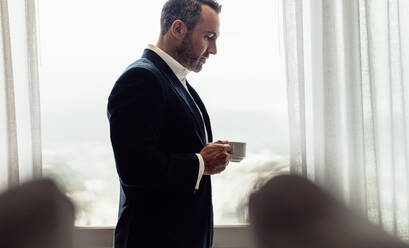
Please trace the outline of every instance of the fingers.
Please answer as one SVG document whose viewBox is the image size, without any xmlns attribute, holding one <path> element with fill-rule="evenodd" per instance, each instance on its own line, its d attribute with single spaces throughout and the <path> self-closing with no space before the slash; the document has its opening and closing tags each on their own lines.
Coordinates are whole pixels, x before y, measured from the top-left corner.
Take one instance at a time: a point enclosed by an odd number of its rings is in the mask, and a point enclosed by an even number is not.
<svg viewBox="0 0 409 248">
<path fill-rule="evenodd" d="M 216 174 L 218 174 L 222 172 L 226 169 L 226 166 L 221 166 L 216 169 Z"/>
<path fill-rule="evenodd" d="M 223 150 L 229 153 L 233 152 L 232 151 L 232 148 L 230 144 L 228 143 L 217 143 L 213 145 L 213 147 L 217 147 L 219 150 Z"/>
<path fill-rule="evenodd" d="M 222 166 L 218 166 L 210 170 L 210 174 L 212 175 L 221 173 L 222 172 L 226 169 L 226 165 L 220 165 Z"/>
<path fill-rule="evenodd" d="M 226 150 L 230 155 L 232 152 L 232 146 L 229 144 L 227 144 L 225 148 L 226 148 Z"/>
<path fill-rule="evenodd" d="M 222 141 L 218 141 L 213 143 L 208 144 L 201 152 L 202 155 L 205 161 L 205 174 L 211 175 L 220 173 L 225 170 L 230 161 L 232 156 L 231 153 L 231 146 L 228 141 Z"/>
<path fill-rule="evenodd" d="M 226 159 L 228 162 L 232 159 L 232 154 L 230 153 L 226 153 L 227 156 Z"/>
<path fill-rule="evenodd" d="M 216 158 L 222 162 L 223 161 L 225 163 L 229 161 L 231 161 L 229 160 L 233 157 L 232 156 L 229 152 L 225 151 L 223 151 L 223 152 L 216 155 Z"/>
<path fill-rule="evenodd" d="M 225 140 L 227 141 L 223 141 L 219 140 L 213 143 L 222 144 L 229 144 L 229 141 Z"/>
</svg>

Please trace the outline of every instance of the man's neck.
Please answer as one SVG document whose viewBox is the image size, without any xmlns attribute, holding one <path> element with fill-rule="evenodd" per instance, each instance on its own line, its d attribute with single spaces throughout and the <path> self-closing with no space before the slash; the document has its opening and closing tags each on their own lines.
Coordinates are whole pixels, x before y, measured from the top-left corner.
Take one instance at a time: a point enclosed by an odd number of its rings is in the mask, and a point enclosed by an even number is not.
<svg viewBox="0 0 409 248">
<path fill-rule="evenodd" d="M 169 55 L 173 58 L 178 62 L 183 65 L 181 62 L 181 61 L 177 55 L 176 50 L 177 49 L 172 49 L 170 46 L 166 45 L 163 39 L 159 39 L 156 45 L 156 46 Z"/>
</svg>

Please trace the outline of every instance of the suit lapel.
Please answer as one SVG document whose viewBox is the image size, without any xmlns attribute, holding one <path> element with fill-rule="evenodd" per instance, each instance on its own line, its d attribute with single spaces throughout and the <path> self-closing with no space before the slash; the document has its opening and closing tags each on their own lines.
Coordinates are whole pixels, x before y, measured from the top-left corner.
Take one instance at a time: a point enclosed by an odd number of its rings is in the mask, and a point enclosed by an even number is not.
<svg viewBox="0 0 409 248">
<path fill-rule="evenodd" d="M 205 144 L 206 142 L 205 133 L 202 119 L 200 113 L 197 108 L 195 103 L 192 98 L 180 82 L 178 81 L 177 83 L 173 83 L 173 87 L 174 87 L 176 91 L 183 100 L 190 110 L 192 114 L 193 115 L 200 132 L 202 140 Z"/>
<path fill-rule="evenodd" d="M 200 109 L 200 110 L 202 113 L 207 132 L 208 137 L 208 141 L 211 142 L 213 141 L 212 132 L 211 128 L 210 119 L 204 104 L 199 96 L 195 90 L 191 87 L 189 83 L 187 83 L 187 86 L 190 93 L 196 103 Z"/>
<path fill-rule="evenodd" d="M 204 145 L 206 144 L 206 140 L 204 128 L 202 119 L 196 105 L 193 100 L 189 95 L 189 94 L 183 86 L 182 84 L 176 76 L 171 69 L 162 58 L 154 52 L 146 48 L 142 57 L 147 59 L 151 61 L 157 67 L 170 83 L 170 86 L 174 91 L 183 101 L 186 105 L 195 119 L 196 127 L 195 131 L 196 131 L 201 140 Z"/>
</svg>

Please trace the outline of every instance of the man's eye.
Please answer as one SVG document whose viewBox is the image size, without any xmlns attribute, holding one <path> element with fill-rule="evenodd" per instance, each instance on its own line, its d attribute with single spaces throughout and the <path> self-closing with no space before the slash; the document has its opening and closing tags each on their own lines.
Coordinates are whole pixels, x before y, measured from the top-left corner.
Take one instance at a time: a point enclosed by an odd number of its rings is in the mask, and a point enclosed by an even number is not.
<svg viewBox="0 0 409 248">
<path fill-rule="evenodd" d="M 205 35 L 205 39 L 210 40 L 214 39 L 215 35 L 213 34 L 208 34 L 210 35 Z"/>
</svg>

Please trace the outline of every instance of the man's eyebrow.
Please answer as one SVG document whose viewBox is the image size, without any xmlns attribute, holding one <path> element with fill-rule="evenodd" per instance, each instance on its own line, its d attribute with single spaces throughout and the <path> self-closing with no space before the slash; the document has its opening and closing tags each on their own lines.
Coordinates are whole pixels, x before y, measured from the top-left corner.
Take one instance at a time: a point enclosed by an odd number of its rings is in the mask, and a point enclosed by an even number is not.
<svg viewBox="0 0 409 248">
<path fill-rule="evenodd" d="M 212 31 L 208 31 L 205 33 L 209 34 L 213 35 L 211 36 L 217 37 L 217 34 L 214 32 Z"/>
</svg>

